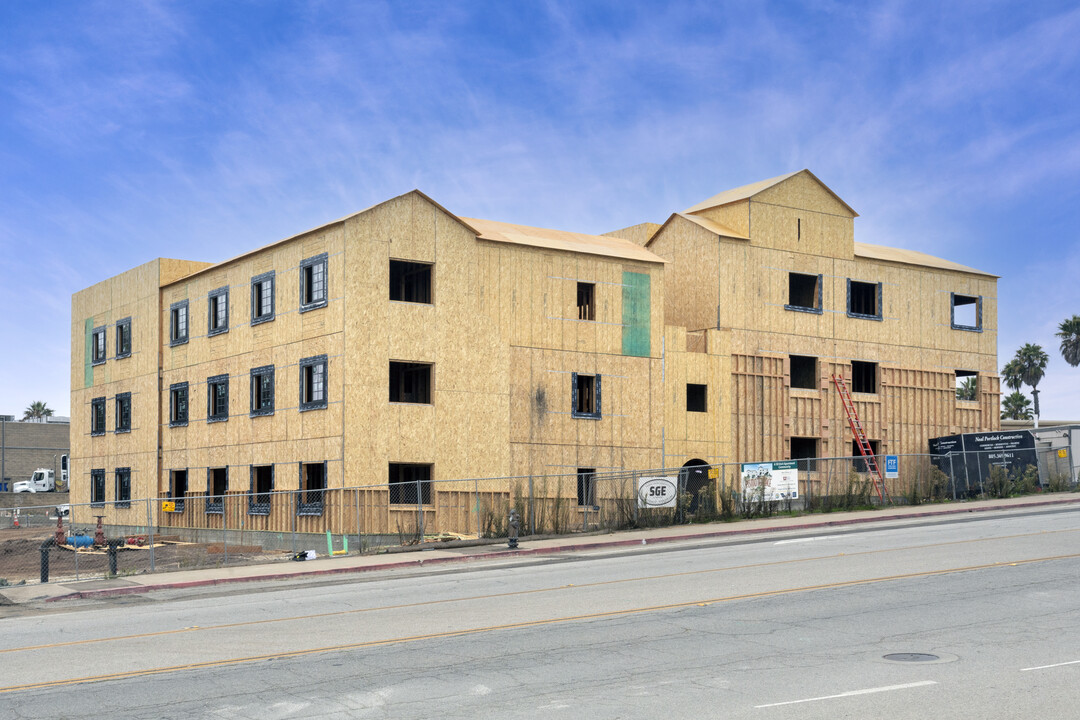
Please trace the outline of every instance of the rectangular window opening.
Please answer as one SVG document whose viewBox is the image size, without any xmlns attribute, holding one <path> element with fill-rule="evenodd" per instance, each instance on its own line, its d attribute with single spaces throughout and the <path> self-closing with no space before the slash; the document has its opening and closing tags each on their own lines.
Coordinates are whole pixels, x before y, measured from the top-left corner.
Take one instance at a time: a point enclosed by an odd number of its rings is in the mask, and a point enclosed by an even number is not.
<svg viewBox="0 0 1080 720">
<path fill-rule="evenodd" d="M 132 341 L 131 328 L 131 318 L 127 317 L 116 322 L 116 355 L 117 359 L 129 357 L 131 354 Z"/>
<path fill-rule="evenodd" d="M 577 282 L 577 312 L 579 320 L 595 321 L 595 283 Z"/>
<path fill-rule="evenodd" d="M 183 300 L 170 305 L 170 345 L 176 345 L 188 342 L 188 300 Z"/>
<path fill-rule="evenodd" d="M 275 304 L 274 287 L 275 275 L 274 270 L 254 277 L 251 281 L 251 324 L 253 325 L 273 320 L 275 315 Z"/>
<path fill-rule="evenodd" d="M 432 264 L 390 259 L 389 269 L 390 300 L 395 301 L 428 304 L 432 303 Z"/>
<path fill-rule="evenodd" d="M 882 283 L 868 283 L 848 279 L 848 306 L 847 313 L 849 317 L 856 317 L 880 320 L 882 318 L 881 299 Z"/>
<path fill-rule="evenodd" d="M 105 503 L 105 490 L 106 482 L 104 469 L 91 469 L 91 486 L 90 501 L 92 506 L 97 507 L 103 507 Z"/>
<path fill-rule="evenodd" d="M 962 401 L 969 401 L 973 402 L 978 400 L 978 371 L 955 370 L 955 387 L 956 399 Z"/>
<path fill-rule="evenodd" d="M 596 472 L 595 468 L 578 468 L 577 473 L 577 504 L 581 507 L 596 507 Z"/>
<path fill-rule="evenodd" d="M 101 327 L 92 330 L 92 364 L 96 365 L 105 363 L 107 359 L 106 344 L 106 327 Z"/>
<path fill-rule="evenodd" d="M 698 412 L 702 413 L 707 412 L 707 385 L 703 384 L 686 383 L 686 408 L 687 412 Z"/>
<path fill-rule="evenodd" d="M 572 417 L 597 419 L 601 418 L 601 376 L 572 373 Z"/>
<path fill-rule="evenodd" d="M 228 489 L 228 467 L 207 468 L 207 489 L 206 508 L 205 512 L 208 514 L 219 514 L 224 512 L 224 499 Z"/>
<path fill-rule="evenodd" d="M 171 470 L 170 472 L 168 496 L 174 503 L 175 512 L 184 512 L 185 501 L 188 490 L 188 472 L 186 468 L 181 470 Z"/>
<path fill-rule="evenodd" d="M 324 253 L 317 256 L 303 260 L 300 265 L 300 296 L 301 300 L 300 313 L 326 306 L 328 301 L 327 286 L 327 269 L 328 255 Z"/>
<path fill-rule="evenodd" d="M 275 406 L 274 397 L 274 380 L 275 370 L 273 364 L 252 369 L 250 373 L 250 413 L 252 417 L 256 416 L 273 415 Z"/>
<path fill-rule="evenodd" d="M 851 448 L 852 448 L 853 468 L 855 472 L 864 473 L 869 471 L 868 465 L 860 451 L 858 441 L 853 438 Z M 882 464 L 879 457 L 879 446 L 880 444 L 878 440 L 867 440 L 876 464 L 880 471 Z"/>
<path fill-rule="evenodd" d="M 822 276 L 789 272 L 788 302 L 785 309 L 805 312 L 822 313 Z"/>
<path fill-rule="evenodd" d="M 169 423 L 170 427 L 180 427 L 188 425 L 188 382 L 170 384 L 170 412 Z"/>
<path fill-rule="evenodd" d="M 207 422 L 213 422 L 227 421 L 229 417 L 229 375 L 210 376 L 207 380 Z"/>
<path fill-rule="evenodd" d="M 119 433 L 130 432 L 131 428 L 131 392 L 118 393 L 115 398 L 115 432 Z"/>
<path fill-rule="evenodd" d="M 91 402 L 92 410 L 91 435 L 96 436 L 104 435 L 106 431 L 106 397 L 93 398 Z"/>
<path fill-rule="evenodd" d="M 271 510 L 271 501 L 274 484 L 274 465 L 266 465 L 262 466 L 251 466 L 251 491 L 248 510 L 248 515 L 269 515 Z"/>
<path fill-rule="evenodd" d="M 300 398 L 299 411 L 304 411 L 323 408 L 327 407 L 327 389 L 326 385 L 327 369 L 327 355 L 321 355 L 313 357 L 301 359 L 299 363 L 300 369 Z"/>
<path fill-rule="evenodd" d="M 131 497 L 131 474 L 130 467 L 125 467 L 115 469 L 115 486 L 114 491 L 115 501 L 114 506 L 117 508 L 129 508 Z"/>
<path fill-rule="evenodd" d="M 208 295 L 208 337 L 228 332 L 229 328 L 229 288 L 225 286 L 211 291 Z"/>
<path fill-rule="evenodd" d="M 427 363 L 415 363 L 390 361 L 389 366 L 389 401 L 393 403 L 407 403 L 432 404 L 431 380 L 432 376 L 432 365 Z"/>
<path fill-rule="evenodd" d="M 326 488 L 326 462 L 317 463 L 300 463 L 300 490 L 298 497 L 297 515 L 322 515 L 324 504 L 324 492 Z"/>
<path fill-rule="evenodd" d="M 878 364 L 873 362 L 857 361 L 852 361 L 852 369 L 851 392 L 868 393 L 872 394 L 877 393 L 878 369 Z"/>
<path fill-rule="evenodd" d="M 791 437 L 790 442 L 790 459 L 800 461 L 797 468 L 801 471 L 813 471 L 817 470 L 816 457 L 817 459 L 819 438 Z"/>
<path fill-rule="evenodd" d="M 816 357 L 810 356 L 790 355 L 790 388 L 817 390 L 819 381 Z"/>
<path fill-rule="evenodd" d="M 951 328 L 981 332 L 982 306 L 982 296 L 970 296 L 951 293 Z"/>
<path fill-rule="evenodd" d="M 389 463 L 389 501 L 391 505 L 429 505 L 433 502 L 431 496 L 432 464 L 425 464 Z"/>
</svg>

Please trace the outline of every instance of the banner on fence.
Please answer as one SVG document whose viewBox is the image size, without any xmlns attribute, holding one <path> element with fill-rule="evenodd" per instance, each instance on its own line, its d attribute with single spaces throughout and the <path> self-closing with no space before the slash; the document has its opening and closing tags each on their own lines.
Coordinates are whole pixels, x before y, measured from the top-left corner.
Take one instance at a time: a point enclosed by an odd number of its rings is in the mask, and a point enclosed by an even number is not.
<svg viewBox="0 0 1080 720">
<path fill-rule="evenodd" d="M 745 463 L 741 465 L 742 485 L 744 500 L 772 501 L 798 498 L 798 461 L 790 460 L 767 463 Z"/>
<path fill-rule="evenodd" d="M 638 482 L 638 508 L 676 508 L 677 494 L 677 477 L 671 477 L 639 477 Z"/>
<path fill-rule="evenodd" d="M 885 455 L 885 478 L 890 479 L 895 479 L 899 477 L 899 457 L 896 455 Z"/>
</svg>

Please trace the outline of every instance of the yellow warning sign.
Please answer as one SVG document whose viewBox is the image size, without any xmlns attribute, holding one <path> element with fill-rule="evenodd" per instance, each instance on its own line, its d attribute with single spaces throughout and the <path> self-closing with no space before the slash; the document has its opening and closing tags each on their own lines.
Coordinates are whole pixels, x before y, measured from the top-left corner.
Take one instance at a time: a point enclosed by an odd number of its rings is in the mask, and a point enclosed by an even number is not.
<svg viewBox="0 0 1080 720">
<path fill-rule="evenodd" d="M 1068 456 L 1068 448 L 1060 448 L 1057 453 L 1059 458 L 1067 458 Z"/>
<path fill-rule="evenodd" d="M 710 468 L 708 472 L 708 477 L 711 479 L 715 479 L 719 478 L 719 468 Z"/>
<path fill-rule="evenodd" d="M 162 501 L 162 512 L 175 512 L 175 501 Z"/>
</svg>

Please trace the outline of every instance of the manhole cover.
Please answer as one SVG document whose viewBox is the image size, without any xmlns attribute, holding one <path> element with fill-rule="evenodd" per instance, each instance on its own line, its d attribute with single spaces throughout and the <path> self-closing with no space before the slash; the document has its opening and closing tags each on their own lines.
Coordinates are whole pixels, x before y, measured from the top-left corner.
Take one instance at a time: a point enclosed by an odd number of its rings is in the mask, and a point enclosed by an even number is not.
<svg viewBox="0 0 1080 720">
<path fill-rule="evenodd" d="M 937 655 L 925 653 L 893 653 L 882 656 L 885 660 L 899 662 L 925 662 L 936 661 L 940 659 Z"/>
</svg>

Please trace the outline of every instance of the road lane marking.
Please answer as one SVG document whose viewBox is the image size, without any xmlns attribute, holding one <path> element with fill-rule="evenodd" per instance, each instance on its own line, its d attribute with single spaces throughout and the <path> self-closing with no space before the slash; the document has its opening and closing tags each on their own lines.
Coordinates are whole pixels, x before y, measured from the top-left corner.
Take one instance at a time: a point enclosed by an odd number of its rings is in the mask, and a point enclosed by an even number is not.
<svg viewBox="0 0 1080 720">
<path fill-rule="evenodd" d="M 1080 553 L 1019 561 L 1015 563 L 1000 562 L 981 565 L 919 572 L 749 593 L 702 600 L 700 599 L 659 605 L 603 611 L 594 613 L 524 621 L 507 624 L 469 628 L 417 635 L 366 641 L 314 648 L 281 651 L 262 655 L 221 659 L 181 665 L 139 669 L 108 674 L 46 681 L 35 683 L 0 687 L 0 694 L 28 690 L 98 682 L 249 663 L 266 660 L 290 658 L 330 652 L 338 652 L 430 640 L 453 638 L 497 631 L 531 628 L 581 621 L 596 620 L 670 610 L 682 609 L 719 603 L 779 596 L 811 591 L 852 587 L 906 579 L 922 578 L 969 571 L 1007 567 L 1012 565 L 1078 558 Z"/>
<path fill-rule="evenodd" d="M 1075 661 L 1070 661 L 1047 665 L 1034 667 L 1024 668 L 1019 671 L 1022 672 L 1038 670 L 1047 669 L 1071 665 L 1080 664 L 1080 660 L 1073 660 Z"/>
<path fill-rule="evenodd" d="M 886 692 L 922 687 L 937 684 L 937 682 L 928 680 L 911 683 L 858 690 L 845 692 L 833 695 L 802 699 L 761 705 L 753 706 L 757 709 L 783 706 L 834 699 Z"/>
<path fill-rule="evenodd" d="M 802 543 L 813 542 L 823 540 L 830 540 L 845 537 L 838 535 L 828 535 L 826 536 L 820 536 L 805 538 L 800 538 L 776 541 L 773 545 L 781 545 Z"/>
</svg>

